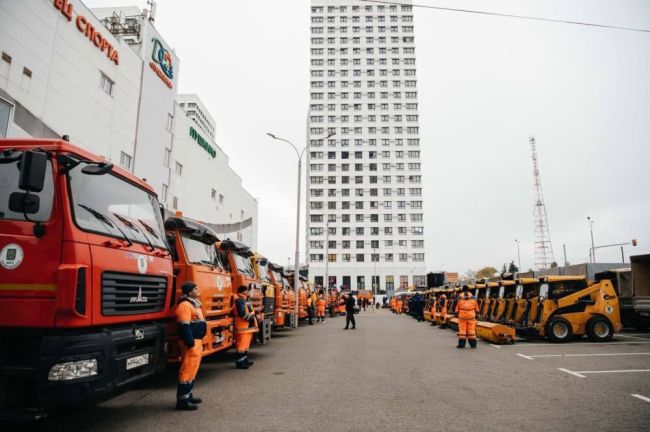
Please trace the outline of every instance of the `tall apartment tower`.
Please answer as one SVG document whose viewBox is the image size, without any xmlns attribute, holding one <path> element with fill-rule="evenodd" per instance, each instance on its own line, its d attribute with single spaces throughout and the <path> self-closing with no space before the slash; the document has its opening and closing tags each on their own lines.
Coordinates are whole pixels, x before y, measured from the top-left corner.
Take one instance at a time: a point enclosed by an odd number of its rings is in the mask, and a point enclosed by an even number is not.
<svg viewBox="0 0 650 432">
<path fill-rule="evenodd" d="M 418 107 L 413 14 L 411 0 L 400 0 L 387 5 L 354 0 L 311 0 L 311 37 L 310 96 L 308 137 L 309 143 L 307 170 L 307 256 L 310 280 L 319 285 L 354 290 L 373 290 L 377 293 L 426 284 Z"/>
</svg>

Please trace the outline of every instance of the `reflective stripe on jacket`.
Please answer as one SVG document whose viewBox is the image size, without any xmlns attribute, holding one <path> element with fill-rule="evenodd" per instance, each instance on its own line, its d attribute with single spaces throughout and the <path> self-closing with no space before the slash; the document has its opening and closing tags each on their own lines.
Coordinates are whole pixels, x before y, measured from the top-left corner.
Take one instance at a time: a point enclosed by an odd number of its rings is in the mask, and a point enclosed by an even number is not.
<svg viewBox="0 0 650 432">
<path fill-rule="evenodd" d="M 479 310 L 478 302 L 473 297 L 471 293 L 463 293 L 459 298 L 456 307 L 456 312 L 459 319 L 466 320 L 471 320 L 476 319 L 476 314 Z"/>
</svg>

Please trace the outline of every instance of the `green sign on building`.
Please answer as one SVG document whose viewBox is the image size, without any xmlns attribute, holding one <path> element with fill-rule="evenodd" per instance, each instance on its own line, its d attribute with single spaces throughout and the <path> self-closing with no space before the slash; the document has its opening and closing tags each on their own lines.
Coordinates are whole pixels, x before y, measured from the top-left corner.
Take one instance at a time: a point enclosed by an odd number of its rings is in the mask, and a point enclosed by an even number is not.
<svg viewBox="0 0 650 432">
<path fill-rule="evenodd" d="M 196 141 L 200 146 L 214 158 L 216 157 L 216 150 L 192 127 L 190 127 L 190 137 Z"/>
</svg>

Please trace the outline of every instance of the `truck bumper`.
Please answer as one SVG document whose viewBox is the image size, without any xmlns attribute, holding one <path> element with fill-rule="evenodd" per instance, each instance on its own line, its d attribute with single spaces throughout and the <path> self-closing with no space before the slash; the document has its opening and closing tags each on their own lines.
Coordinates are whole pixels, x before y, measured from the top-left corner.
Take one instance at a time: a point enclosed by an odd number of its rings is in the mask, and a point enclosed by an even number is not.
<svg viewBox="0 0 650 432">
<path fill-rule="evenodd" d="M 48 409 L 60 406 L 98 401 L 106 398 L 123 387 L 160 372 L 166 365 L 166 346 L 164 342 L 164 324 L 155 322 L 92 329 L 38 332 L 33 330 L 4 332 L 0 336 L 9 352 L 0 359 L 2 368 L 1 379 L 7 386 L 3 389 L 5 402 L 2 407 L 18 408 L 35 407 Z M 56 381 L 49 378 L 49 371 L 56 365 L 81 360 L 97 360 L 97 374 L 82 378 Z M 32 390 L 25 392 L 25 385 Z"/>
</svg>

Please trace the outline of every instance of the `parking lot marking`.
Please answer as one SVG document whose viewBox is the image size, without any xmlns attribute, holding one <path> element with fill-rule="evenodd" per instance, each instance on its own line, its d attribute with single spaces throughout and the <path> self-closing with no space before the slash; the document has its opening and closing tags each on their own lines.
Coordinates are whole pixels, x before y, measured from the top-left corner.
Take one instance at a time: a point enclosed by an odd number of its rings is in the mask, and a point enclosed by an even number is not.
<svg viewBox="0 0 650 432">
<path fill-rule="evenodd" d="M 626 335 L 620 334 L 616 335 L 622 337 L 627 338 L 639 340 L 650 341 L 650 339 L 646 338 L 639 337 Z"/>
<path fill-rule="evenodd" d="M 637 394 L 631 394 L 631 396 L 650 403 L 650 398 Z"/>
<path fill-rule="evenodd" d="M 616 373 L 631 373 L 646 372 L 650 372 L 650 369 L 633 369 L 629 370 L 613 370 L 591 371 L 577 371 L 574 373 L 581 374 L 595 374 Z"/>
<path fill-rule="evenodd" d="M 501 348 L 501 346 L 493 344 L 490 344 L 491 346 L 499 349 Z"/>
<path fill-rule="evenodd" d="M 632 341 L 610 342 L 580 342 L 569 345 L 571 346 L 583 346 L 606 345 L 631 345 L 650 344 L 650 339 L 643 339 L 639 338 L 639 340 L 642 340 L 646 342 Z M 552 343 L 523 343 L 519 343 L 506 345 L 501 345 L 501 347 L 525 347 L 536 346 L 557 347 L 566 346 Z"/>
<path fill-rule="evenodd" d="M 646 353 L 592 353 L 570 354 L 549 354 L 533 355 L 529 355 L 517 354 L 518 356 L 526 358 L 532 360 L 536 358 L 559 357 L 582 357 L 605 356 L 623 356 L 646 355 L 650 355 L 650 352 Z"/>
<path fill-rule="evenodd" d="M 573 375 L 577 377 L 584 378 L 586 378 L 586 376 L 576 372 L 571 371 L 567 369 L 561 368 L 557 368 L 560 370 L 569 374 Z"/>
</svg>

